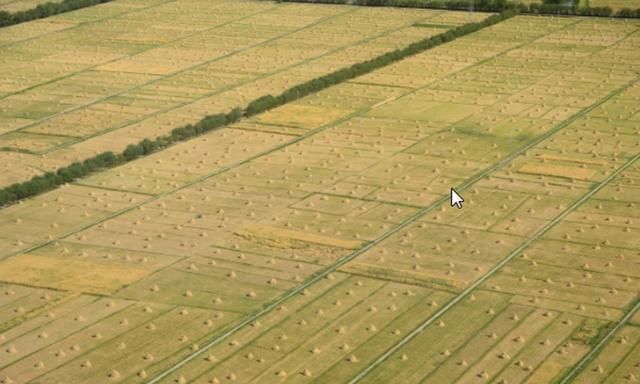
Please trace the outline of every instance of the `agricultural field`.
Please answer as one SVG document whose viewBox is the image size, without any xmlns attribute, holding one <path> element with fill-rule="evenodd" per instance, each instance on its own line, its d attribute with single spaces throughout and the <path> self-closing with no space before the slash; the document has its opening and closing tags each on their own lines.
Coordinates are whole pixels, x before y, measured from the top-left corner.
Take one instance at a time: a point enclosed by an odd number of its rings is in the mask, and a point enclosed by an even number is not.
<svg viewBox="0 0 640 384">
<path fill-rule="evenodd" d="M 638 205 L 639 149 L 638 129 L 633 122 L 640 93 L 637 74 L 638 58 L 621 58 L 637 44 L 636 28 L 608 21 L 521 17 L 358 79 L 358 85 L 397 86 L 403 72 L 412 74 L 411 91 L 330 127 L 352 137 L 340 145 L 337 134 L 314 136 L 316 145 L 349 150 L 343 163 L 354 167 L 377 152 L 380 159 L 393 146 L 391 159 L 380 161 L 330 188 L 346 197 L 412 206 L 416 208 L 382 235 L 333 265 L 353 279 L 315 297 L 314 286 L 341 272 L 328 272 L 323 280 L 306 285 L 275 308 L 287 307 L 301 296 L 313 296 L 305 307 L 279 316 L 274 309 L 228 336 L 215 338 L 207 352 L 165 371 L 156 382 L 359 382 L 525 382 L 548 383 L 558 379 L 584 358 L 600 334 L 625 315 L 637 300 L 638 239 L 632 235 L 639 214 L 629 208 Z M 446 73 L 454 68 L 450 60 L 457 52 L 479 52 L 480 60 L 433 79 L 420 79 L 414 69 L 425 63 Z M 298 104 L 321 105 L 321 100 L 335 100 L 343 85 L 256 118 L 282 120 L 286 110 Z M 445 207 L 441 197 L 449 185 L 463 185 L 470 210 Z M 478 48 L 492 35 L 513 37 L 494 52 Z M 584 40 L 585 30 L 599 29 L 602 41 Z M 379 139 L 366 146 L 365 129 L 377 131 Z M 306 208 L 326 212 L 321 199 L 312 200 Z M 301 146 L 306 159 L 319 150 Z M 348 304 L 352 295 L 360 298 L 360 305 Z M 204 357 L 213 355 L 219 363 L 210 365 Z M 529 62 L 527 73 L 516 72 Z M 293 228 L 310 224 L 294 221 Z M 433 131 L 421 133 L 426 123 Z M 607 84 L 601 89 L 588 84 Z"/>
<path fill-rule="evenodd" d="M 424 10 L 385 9 L 343 6 L 287 4 L 261 1 L 211 0 L 120 0 L 0 30 L 0 62 L 3 68 L 0 80 L 0 185 L 5 186 L 108 150 L 120 152 L 129 144 L 166 134 L 176 127 L 199 120 L 208 114 L 230 111 L 268 93 L 278 94 L 292 86 L 463 24 L 484 19 L 488 15 Z"/>
<path fill-rule="evenodd" d="M 60 0 L 49 1 L 47 0 L 0 0 L 0 11 L 10 12 L 11 13 L 28 10 L 34 8 L 39 5 L 49 2 L 53 2 L 54 3 L 62 1 Z"/>
<path fill-rule="evenodd" d="M 9 383 L 451 383 L 617 383 L 639 379 L 640 209 L 640 22 L 594 18 L 519 16 L 307 97 L 0 210 L 0 382 Z M 118 50 L 135 40 L 151 52 L 110 58 L 85 71 L 64 61 L 60 73 L 43 72 L 39 83 L 17 92 L 18 100 L 64 94 L 55 77 L 74 90 L 72 79 L 99 84 L 66 112 L 24 118 L 40 130 L 15 128 L 6 135 L 28 136 L 32 147 L 4 151 L 8 164 L 25 164 L 38 153 L 39 168 L 85 153 L 82 148 L 110 148 L 174 127 L 161 122 L 184 122 L 281 88 L 366 58 L 467 20 L 467 13 L 222 1 L 214 16 L 229 35 L 204 31 L 203 2 L 119 1 L 51 18 L 81 28 L 118 29 L 108 46 Z M 84 135 L 83 127 L 116 122 L 113 106 L 121 97 L 154 116 L 113 131 L 51 149 L 51 129 Z M 243 41 L 255 44 L 184 75 L 173 75 L 205 56 L 192 47 Z M 159 43 L 158 39 L 177 37 L 148 28 L 140 14 L 161 19 L 179 6 L 181 11 L 170 27 L 183 31 L 184 40 Z M 161 113 L 155 96 L 166 102 L 181 87 L 183 106 Z M 186 62 L 159 59 L 177 46 L 190 52 Z M 465 197 L 463 210 L 448 206 L 452 186 Z M 24 39 L 25 48 L 48 49 L 44 35 Z M 227 78 L 225 90 L 214 90 L 214 82 Z M 257 13 L 240 22 L 234 20 L 250 9 Z M 265 68 L 280 68 L 277 74 L 265 74 Z"/>
<path fill-rule="evenodd" d="M 598 355 L 580 370 L 575 381 L 577 383 L 617 383 L 632 382 L 636 381 L 640 373 L 638 362 L 640 358 L 640 351 L 638 347 L 640 343 L 639 329 L 637 323 L 624 325 L 616 332 L 612 336 L 608 341 L 601 354 Z"/>
<path fill-rule="evenodd" d="M 624 8 L 636 9 L 640 8 L 640 0 L 581 0 L 581 5 L 593 7 L 604 7 L 608 6 L 615 10 L 623 9 Z"/>
</svg>

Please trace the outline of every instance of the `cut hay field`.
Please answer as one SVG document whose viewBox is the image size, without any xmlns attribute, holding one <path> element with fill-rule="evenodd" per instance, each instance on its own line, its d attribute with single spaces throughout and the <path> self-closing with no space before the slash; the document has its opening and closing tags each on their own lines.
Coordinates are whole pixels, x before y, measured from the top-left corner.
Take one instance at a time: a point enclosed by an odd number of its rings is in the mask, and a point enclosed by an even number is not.
<svg viewBox="0 0 640 384">
<path fill-rule="evenodd" d="M 0 186 L 6 186 L 109 150 L 121 152 L 127 145 L 166 134 L 176 127 L 199 120 L 208 114 L 228 111 L 269 93 L 278 94 L 295 85 L 439 33 L 459 25 L 484 19 L 488 15 L 424 10 L 383 9 L 361 7 L 288 4 L 260 1 L 210 0 L 120 0 L 0 30 L 0 142 Z"/>
<path fill-rule="evenodd" d="M 60 0 L 7 0 L 0 0 L 0 11 L 10 12 L 11 13 L 28 10 L 34 8 L 39 5 L 49 2 L 55 3 L 62 1 Z"/>
<path fill-rule="evenodd" d="M 640 133 L 636 123 L 640 114 L 640 24 L 618 20 L 520 16 L 305 98 L 7 208 L 0 211 L 0 315 L 0 378 L 9 383 L 188 383 L 257 382 L 548 383 L 561 378 L 581 363 L 590 367 L 574 377 L 592 383 L 591 365 L 600 364 L 604 381 L 636 374 L 630 361 L 616 368 L 608 355 L 634 356 L 639 344 L 632 311 L 640 288 L 639 251 Z M 453 185 L 466 199 L 463 210 L 448 207 L 448 193 Z M 597 343 L 610 332 L 614 341 L 626 336 L 626 344 Z M 327 12 L 357 12 L 355 7 L 321 7 Z"/>
<path fill-rule="evenodd" d="M 579 371 L 574 382 L 579 383 L 621 383 L 637 381 L 640 372 L 638 365 L 638 360 L 640 357 L 640 338 L 639 329 L 636 324 L 626 324 L 613 334 L 599 354 Z"/>
<path fill-rule="evenodd" d="M 640 8 L 640 0 L 581 0 L 581 5 L 587 5 L 591 7 L 604 7 L 608 6 L 615 10 L 617 10 L 625 8 L 636 9 Z"/>
<path fill-rule="evenodd" d="M 269 310 L 224 337 L 209 338 L 210 349 L 161 371 L 156 382 L 208 383 L 235 380 L 242 382 L 457 382 L 548 383 L 559 379 L 586 356 L 609 325 L 621 321 L 638 296 L 638 257 L 637 222 L 639 141 L 633 119 L 639 112 L 638 55 L 638 31 L 638 25 L 599 20 L 520 17 L 253 119 L 264 122 L 288 120 L 287 129 L 302 127 L 287 111 L 302 105 L 362 106 L 362 100 L 339 102 L 340 94 L 356 95 L 347 88 L 407 86 L 407 94 L 390 97 L 313 135 L 307 148 L 303 143 L 281 154 L 290 171 L 299 155 L 314 173 L 307 174 L 313 183 L 329 180 L 331 195 L 323 201 L 306 181 L 296 186 L 314 193 L 295 208 L 318 213 L 310 219 L 298 220 L 292 212 L 283 227 L 314 230 L 314 219 L 345 214 L 332 198 L 336 194 L 363 218 L 380 217 L 365 212 L 370 201 L 414 207 L 414 211 L 399 218 L 388 214 L 383 218 L 393 222 L 382 235 L 325 269 L 325 278 L 304 283 Z M 444 206 L 450 185 L 460 186 L 469 206 L 461 211 Z M 335 267 L 352 276 L 351 284 L 335 286 L 325 293 L 324 285 Z M 490 36 L 510 36 L 488 52 L 483 45 Z M 322 174 L 335 163 L 315 156 L 323 150 L 338 157 L 335 170 Z M 435 70 L 424 79 L 413 69 L 426 64 Z M 271 153 L 260 168 L 267 169 L 278 157 Z M 354 233 L 334 227 L 333 234 L 347 238 Z M 301 297 L 311 297 L 303 309 L 297 307 Z M 238 243 L 233 248 L 250 249 L 255 245 Z M 277 314 L 294 302 L 297 309 Z M 456 52 L 478 52 L 474 58 Z M 282 221 L 283 211 L 270 221 Z M 360 298 L 360 304 L 351 304 L 352 296 Z M 250 240 L 264 241 L 258 234 Z M 270 243 L 260 243 L 265 251 Z"/>
</svg>

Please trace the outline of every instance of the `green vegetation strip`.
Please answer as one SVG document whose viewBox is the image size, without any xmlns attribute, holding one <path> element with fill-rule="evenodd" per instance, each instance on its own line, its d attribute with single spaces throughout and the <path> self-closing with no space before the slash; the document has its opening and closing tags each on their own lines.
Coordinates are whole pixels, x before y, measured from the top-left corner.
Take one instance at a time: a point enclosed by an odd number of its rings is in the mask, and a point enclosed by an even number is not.
<svg viewBox="0 0 640 384">
<path fill-rule="evenodd" d="M 579 6 L 579 0 L 568 1 L 560 0 L 543 0 L 539 2 L 524 3 L 519 0 L 277 0 L 281 2 L 318 3 L 331 4 L 346 4 L 364 6 L 382 6 L 416 8 L 457 10 L 489 12 L 501 12 L 507 10 L 514 10 L 521 13 L 538 14 L 565 15 L 609 17 L 640 18 L 640 8 L 636 9 L 624 8 L 614 12 L 612 8 L 607 6 L 601 7 Z"/>
<path fill-rule="evenodd" d="M 295 86 L 277 96 L 269 95 L 263 96 L 249 103 L 244 109 L 236 108 L 229 112 L 207 116 L 195 124 L 189 124 L 172 130 L 170 134 L 151 139 L 145 139 L 138 143 L 129 145 L 122 153 L 118 154 L 108 151 L 87 159 L 81 162 L 76 162 L 52 172 L 48 172 L 21 183 L 17 183 L 0 190 L 0 207 L 6 206 L 22 199 L 35 196 L 98 171 L 114 167 L 158 151 L 172 145 L 220 128 L 246 117 L 250 117 L 299 99 L 311 94 L 343 82 L 363 75 L 414 55 L 503 21 L 516 15 L 516 11 L 508 10 L 497 15 L 493 15 L 478 23 L 470 23 L 428 38 L 413 43 L 403 48 L 388 52 L 369 60 L 330 73 Z"/>
<path fill-rule="evenodd" d="M 631 318 L 640 308 L 640 299 L 637 297 L 635 303 L 618 322 L 618 323 L 601 337 L 599 341 L 590 352 L 586 355 L 575 365 L 571 371 L 570 370 L 558 384 L 567 384 L 574 381 L 574 380 L 587 366 L 601 351 L 604 346 L 606 346 L 611 339 Z"/>
<path fill-rule="evenodd" d="M 11 13 L 4 11 L 0 11 L 0 28 L 35 20 L 88 7 L 113 1 L 114 0 L 62 0 L 64 1 L 54 3 L 50 2 L 38 5 L 34 8 L 28 10 Z"/>
</svg>

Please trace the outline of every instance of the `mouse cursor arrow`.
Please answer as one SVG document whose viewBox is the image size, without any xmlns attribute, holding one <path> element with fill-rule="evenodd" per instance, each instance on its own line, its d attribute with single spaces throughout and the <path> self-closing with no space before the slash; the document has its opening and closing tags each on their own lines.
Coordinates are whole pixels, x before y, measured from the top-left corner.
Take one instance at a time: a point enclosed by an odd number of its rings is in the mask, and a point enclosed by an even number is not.
<svg viewBox="0 0 640 384">
<path fill-rule="evenodd" d="M 462 202 L 464 202 L 464 200 L 452 187 L 451 189 L 451 193 L 450 198 L 451 202 L 451 206 L 457 206 L 458 210 L 462 208 Z"/>
</svg>

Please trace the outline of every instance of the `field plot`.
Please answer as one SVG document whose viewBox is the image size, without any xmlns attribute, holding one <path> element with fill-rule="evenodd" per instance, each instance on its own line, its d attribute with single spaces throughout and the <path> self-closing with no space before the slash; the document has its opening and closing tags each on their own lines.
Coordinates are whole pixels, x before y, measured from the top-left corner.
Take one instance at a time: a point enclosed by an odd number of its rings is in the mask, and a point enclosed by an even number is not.
<svg viewBox="0 0 640 384">
<path fill-rule="evenodd" d="M 574 381 L 576 383 L 621 383 L 637 381 L 640 374 L 638 359 L 640 359 L 640 327 L 627 325 L 619 329 L 600 352 L 581 372 Z"/>
<path fill-rule="evenodd" d="M 52 1 L 48 0 L 0 0 L 0 11 L 10 12 L 11 13 L 28 10 L 34 8 L 39 5 L 49 2 L 53 2 L 54 3 L 62 1 L 60 0 L 56 0 Z"/>
<path fill-rule="evenodd" d="M 3 243 L 0 280 L 13 295 L 0 296 L 8 309 L 0 342 L 0 377 L 19 382 L 127 383 L 316 382 L 552 382 L 585 357 L 599 336 L 624 316 L 639 291 L 637 206 L 640 202 L 640 132 L 634 122 L 640 113 L 640 42 L 637 24 L 600 19 L 529 17 L 520 16 L 407 60 L 153 155 L 101 173 L 3 210 Z M 450 187 L 457 187 L 466 199 L 464 210 L 447 207 Z M 12 230 L 25 222 L 33 223 L 32 231 Z M 322 12 L 356 9 L 330 6 Z M 37 299 L 46 292 L 53 305 Z M 441 24 L 448 12 L 433 16 Z"/>
<path fill-rule="evenodd" d="M 4 186 L 106 150 L 121 151 L 129 144 L 168 133 L 171 129 L 200 119 L 209 114 L 228 111 L 269 93 L 280 93 L 291 86 L 409 44 L 414 41 L 443 32 L 443 28 L 413 26 L 419 22 L 431 22 L 452 27 L 484 18 L 488 15 L 424 10 L 380 9 L 362 7 L 286 4 L 259 1 L 207 0 L 170 1 L 166 0 L 121 0 L 0 30 L 0 54 L 4 70 L 0 80 L 0 154 L 4 160 L 1 168 L 0 185 Z"/>
<path fill-rule="evenodd" d="M 618 9 L 626 8 L 635 9 L 640 8 L 640 0 L 581 0 L 581 5 L 588 5 L 591 7 L 610 7 L 615 10 L 620 10 Z"/>
</svg>

